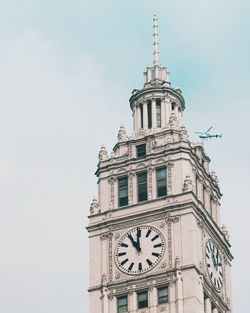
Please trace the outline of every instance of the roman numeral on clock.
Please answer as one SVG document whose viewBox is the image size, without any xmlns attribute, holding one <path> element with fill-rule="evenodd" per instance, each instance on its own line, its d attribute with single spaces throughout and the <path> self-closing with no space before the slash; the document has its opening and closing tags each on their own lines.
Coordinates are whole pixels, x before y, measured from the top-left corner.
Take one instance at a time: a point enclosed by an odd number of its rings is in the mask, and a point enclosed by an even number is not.
<svg viewBox="0 0 250 313">
<path fill-rule="evenodd" d="M 141 261 L 138 265 L 138 270 L 141 271 L 142 269 L 142 265 Z"/>
<path fill-rule="evenodd" d="M 150 267 L 152 264 L 153 264 L 148 258 L 146 261 Z"/>
<path fill-rule="evenodd" d="M 159 235 L 158 234 L 154 236 L 151 240 L 152 241 L 157 240 L 155 239 L 159 238 Z"/>
<path fill-rule="evenodd" d="M 148 238 L 151 232 L 151 229 L 149 229 L 146 234 L 146 238 Z"/>
</svg>

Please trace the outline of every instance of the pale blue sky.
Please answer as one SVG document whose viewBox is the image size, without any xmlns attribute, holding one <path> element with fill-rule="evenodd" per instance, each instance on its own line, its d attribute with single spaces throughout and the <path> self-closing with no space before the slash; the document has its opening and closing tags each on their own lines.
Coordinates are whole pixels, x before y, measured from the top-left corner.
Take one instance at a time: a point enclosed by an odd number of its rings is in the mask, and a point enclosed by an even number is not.
<svg viewBox="0 0 250 313">
<path fill-rule="evenodd" d="M 250 1 L 211 0 L 207 1 L 130 0 L 90 1 L 38 0 L 8 1 L 0 0 L 0 235 L 1 256 L 0 261 L 0 295 L 1 311 L 7 313 L 86 312 L 88 280 L 87 234 L 84 228 L 87 224 L 87 216 L 92 197 L 97 194 L 95 173 L 99 148 L 104 142 L 110 151 L 115 143 L 118 129 L 122 122 L 131 133 L 132 121 L 128 100 L 134 87 L 141 88 L 143 84 L 142 72 L 152 59 L 152 15 L 158 14 L 160 39 L 160 62 L 170 70 L 173 85 L 181 88 L 186 101 L 185 122 L 191 137 L 195 140 L 194 131 L 206 130 L 212 125 L 215 131 L 224 134 L 222 139 L 205 142 L 205 148 L 212 160 L 211 166 L 218 174 L 223 195 L 222 204 L 222 220 L 229 229 L 234 254 L 233 271 L 234 312 L 241 313 L 247 312 L 249 283 L 248 262 L 250 255 L 248 247 L 250 207 L 247 201 L 250 177 L 248 162 L 250 158 L 249 137 L 249 96 L 250 44 L 249 40 L 250 18 Z"/>
</svg>

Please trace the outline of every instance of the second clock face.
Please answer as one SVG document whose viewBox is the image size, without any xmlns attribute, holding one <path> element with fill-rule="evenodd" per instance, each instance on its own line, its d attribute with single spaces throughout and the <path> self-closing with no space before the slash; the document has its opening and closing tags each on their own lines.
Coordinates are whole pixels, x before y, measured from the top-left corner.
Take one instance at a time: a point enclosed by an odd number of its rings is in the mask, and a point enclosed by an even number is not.
<svg viewBox="0 0 250 313">
<path fill-rule="evenodd" d="M 218 249 L 211 240 L 209 240 L 206 245 L 205 253 L 206 257 L 206 263 L 209 276 L 214 287 L 218 290 L 222 289 L 223 283 L 223 278 L 222 259 Z"/>
<path fill-rule="evenodd" d="M 150 270 L 158 264 L 163 255 L 165 246 L 163 237 L 160 231 L 153 227 L 149 226 L 141 226 L 130 230 L 121 238 L 117 245 L 115 252 L 115 257 L 116 263 L 120 270 L 128 274 L 139 274 L 144 273 Z"/>
</svg>

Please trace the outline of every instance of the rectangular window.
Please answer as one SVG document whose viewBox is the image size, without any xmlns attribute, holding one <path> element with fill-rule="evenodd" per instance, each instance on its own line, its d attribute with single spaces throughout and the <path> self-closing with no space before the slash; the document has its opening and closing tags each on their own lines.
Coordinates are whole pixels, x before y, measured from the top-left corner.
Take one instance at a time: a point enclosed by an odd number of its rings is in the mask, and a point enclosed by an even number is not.
<svg viewBox="0 0 250 313">
<path fill-rule="evenodd" d="M 138 202 L 144 201 L 147 200 L 147 173 L 146 171 L 138 174 L 137 173 L 137 177 L 138 195 Z"/>
<path fill-rule="evenodd" d="M 148 114 L 148 127 L 149 129 L 152 128 L 152 106 L 150 100 L 147 104 Z"/>
<path fill-rule="evenodd" d="M 118 190 L 119 204 L 120 208 L 122 206 L 128 205 L 128 177 L 126 176 L 124 177 L 122 177 L 118 178 Z"/>
<path fill-rule="evenodd" d="M 143 157 L 146 156 L 146 144 L 142 144 L 137 146 L 136 145 L 137 154 L 137 158 Z"/>
<path fill-rule="evenodd" d="M 157 187 L 157 197 L 165 196 L 167 193 L 167 171 L 166 167 L 164 167 L 156 169 L 156 173 Z"/>
<path fill-rule="evenodd" d="M 168 303 L 168 287 L 160 287 L 162 288 L 158 288 L 158 304 Z"/>
<path fill-rule="evenodd" d="M 128 312 L 128 302 L 127 295 L 123 296 L 121 296 L 117 298 L 117 313 L 123 313 Z"/>
<path fill-rule="evenodd" d="M 157 99 L 156 102 L 156 107 L 157 123 L 157 127 L 161 127 L 161 103 L 160 99 Z"/>
<path fill-rule="evenodd" d="M 142 292 L 141 292 L 137 294 L 138 305 L 138 309 L 144 308 L 148 307 L 148 292 L 146 291 Z"/>
</svg>

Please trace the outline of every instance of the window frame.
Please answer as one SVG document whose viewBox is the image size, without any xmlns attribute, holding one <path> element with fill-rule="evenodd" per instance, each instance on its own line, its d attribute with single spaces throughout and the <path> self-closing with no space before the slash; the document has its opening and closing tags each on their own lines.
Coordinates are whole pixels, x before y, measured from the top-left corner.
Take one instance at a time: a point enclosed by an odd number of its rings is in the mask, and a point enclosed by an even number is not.
<svg viewBox="0 0 250 313">
<path fill-rule="evenodd" d="M 118 207 L 123 207 L 128 205 L 128 200 L 129 194 L 128 196 L 129 191 L 128 190 L 128 177 L 127 175 L 123 175 L 123 176 L 118 177 Z M 120 193 L 122 190 L 120 188 L 120 182 L 122 179 L 126 179 L 127 184 L 126 188 L 127 187 L 126 189 L 127 191 L 126 204 L 121 204 L 121 200 L 122 198 L 120 197 Z M 125 198 L 124 196 L 123 198 Z"/>
<path fill-rule="evenodd" d="M 121 295 L 117 296 L 116 301 L 117 299 L 117 313 L 123 313 L 128 312 L 128 296 L 127 294 L 125 295 Z M 122 298 L 126 299 L 126 304 L 124 305 L 120 305 L 119 307 L 119 299 L 123 299 Z M 125 311 L 121 311 L 123 308 L 124 306 L 126 310 Z"/>
<path fill-rule="evenodd" d="M 167 166 L 164 165 L 164 166 L 157 167 L 155 170 L 156 174 L 156 186 L 157 198 L 158 198 L 162 197 L 167 196 Z M 165 194 L 159 195 L 159 187 L 160 189 L 159 185 L 158 172 L 162 170 L 166 171 L 165 172 Z M 162 186 L 161 188 L 163 188 Z"/>
<path fill-rule="evenodd" d="M 148 199 L 148 175 L 147 171 L 141 171 L 136 174 L 137 176 L 137 197 L 138 201 L 136 202 L 141 202 L 149 200 Z M 143 194 L 143 192 L 140 193 L 139 182 L 139 176 L 143 174 L 145 174 L 146 178 L 145 177 L 145 181 L 144 183 L 146 186 L 144 193 L 146 192 L 146 197 L 140 199 L 140 194 Z"/>
<path fill-rule="evenodd" d="M 169 287 L 167 286 L 160 286 L 158 287 L 157 288 L 157 301 L 158 305 L 169 303 Z M 160 296 L 159 293 L 160 290 L 164 290 L 165 288 L 167 292 L 166 291 L 166 295 Z M 162 302 L 161 303 L 161 299 L 164 299 L 162 298 L 166 298 L 166 300 Z"/>
<path fill-rule="evenodd" d="M 136 157 L 140 159 L 141 158 L 147 157 L 145 156 L 147 155 L 146 148 L 146 143 L 144 143 L 136 145 Z M 145 147 L 144 153 L 141 155 L 138 154 L 138 148 L 140 147 Z"/>
<path fill-rule="evenodd" d="M 145 290 L 137 292 L 137 309 L 141 309 L 150 307 L 149 306 L 149 303 L 148 290 Z M 146 294 L 146 300 L 143 301 L 146 301 L 145 306 L 141 306 L 142 304 L 142 300 L 140 303 L 139 300 L 139 296 L 142 295 L 145 294 Z"/>
</svg>

